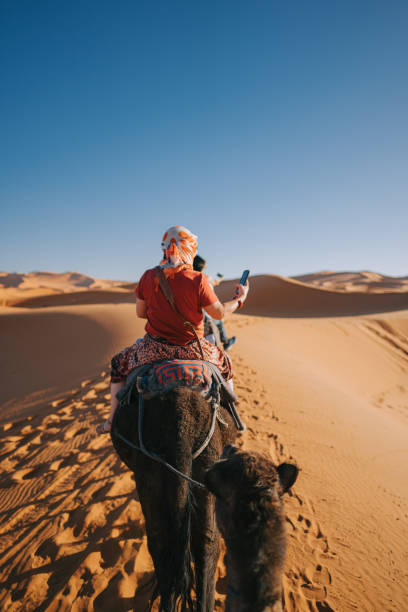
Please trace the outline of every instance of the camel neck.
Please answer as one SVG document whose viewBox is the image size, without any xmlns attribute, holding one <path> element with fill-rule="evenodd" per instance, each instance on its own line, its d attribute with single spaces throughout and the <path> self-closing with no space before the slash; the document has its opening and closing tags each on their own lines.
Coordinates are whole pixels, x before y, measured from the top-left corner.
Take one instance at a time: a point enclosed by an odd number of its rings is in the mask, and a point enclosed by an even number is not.
<svg viewBox="0 0 408 612">
<path fill-rule="evenodd" d="M 226 558 L 227 580 L 227 609 L 231 612 L 262 612 L 266 610 L 277 612 L 281 611 L 282 583 L 281 579 L 286 549 L 286 545 L 284 525 L 280 519 L 275 521 L 273 525 L 269 522 L 265 524 L 264 529 L 258 531 L 252 539 L 244 538 L 234 532 L 225 534 L 227 553 Z"/>
<path fill-rule="evenodd" d="M 228 612 L 283 612 L 281 589 L 279 591 L 273 599 L 271 599 L 267 602 L 259 602 L 253 601 L 249 602 L 244 600 L 240 593 L 228 585 L 227 590 L 226 604 L 225 611 Z"/>
<path fill-rule="evenodd" d="M 226 612 L 282 612 L 281 600 L 282 594 L 281 571 L 281 563 L 277 568 L 268 564 L 263 567 L 257 566 L 256 571 L 251 562 L 235 562 L 231 559 L 227 558 L 227 587 Z"/>
</svg>

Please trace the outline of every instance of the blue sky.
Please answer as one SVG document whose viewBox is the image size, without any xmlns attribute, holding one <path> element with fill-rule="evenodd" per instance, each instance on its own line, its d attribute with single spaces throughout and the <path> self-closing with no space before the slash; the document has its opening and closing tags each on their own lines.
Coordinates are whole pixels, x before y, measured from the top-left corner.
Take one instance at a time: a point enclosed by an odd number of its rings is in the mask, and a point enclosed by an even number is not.
<svg viewBox="0 0 408 612">
<path fill-rule="evenodd" d="M 208 260 L 209 270 L 234 278 L 247 266 L 254 273 L 298 274 L 322 270 L 373 270 L 392 275 L 408 275 L 406 236 L 408 221 L 408 5 L 407 1 L 347 0 L 251 0 L 118 0 L 0 0 L 0 133 L 1 271 L 78 271 L 98 277 L 133 280 L 159 260 L 161 236 L 170 225 L 185 225 L 199 236 L 199 253 Z"/>
</svg>

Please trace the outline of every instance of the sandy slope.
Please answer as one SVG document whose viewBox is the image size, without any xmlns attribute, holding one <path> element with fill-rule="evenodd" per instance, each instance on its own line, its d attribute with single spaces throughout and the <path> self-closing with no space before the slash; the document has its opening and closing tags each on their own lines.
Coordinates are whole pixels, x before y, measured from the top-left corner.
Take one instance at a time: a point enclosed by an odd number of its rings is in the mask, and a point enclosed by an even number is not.
<svg viewBox="0 0 408 612">
<path fill-rule="evenodd" d="M 387 292 L 369 294 L 365 291 L 342 292 L 313 286 L 291 279 L 275 275 L 253 276 L 250 280 L 251 291 L 241 312 L 260 316 L 301 317 L 344 316 L 408 309 L 408 290 L 404 292 Z M 236 281 L 228 281 L 222 283 L 216 290 L 222 300 L 230 299 Z"/>
<path fill-rule="evenodd" d="M 94 376 L 109 363 L 112 355 L 144 333 L 144 322 L 135 317 L 135 304 L 110 305 L 97 304 L 33 309 L 11 308 L 0 309 L 0 335 L 2 339 L 2 351 L 0 357 L 0 366 L 2 373 L 2 384 L 0 388 L 0 402 L 3 408 L 0 418 L 0 422 L 42 410 L 49 410 L 49 399 L 62 396 L 82 380 L 84 376 Z"/>
<path fill-rule="evenodd" d="M 258 287 L 253 281 L 246 314 L 234 315 L 226 325 L 239 339 L 232 352 L 241 412 L 249 428 L 239 441 L 246 447 L 269 453 L 277 461 L 293 456 L 302 469 L 292 497 L 287 499 L 289 550 L 284 582 L 286 610 L 297 611 L 348 610 L 405 612 L 408 608 L 408 381 L 408 310 L 371 315 L 323 317 L 320 288 L 305 291 L 303 283 L 265 276 Z M 141 334 L 143 324 L 136 320 L 132 304 L 100 304 L 39 309 L 0 309 L 0 333 L 6 350 L 2 351 L 2 401 L 0 503 L 2 522 L 0 529 L 0 609 L 15 611 L 48 610 L 130 610 L 136 589 L 151 576 L 152 568 L 146 545 L 143 518 L 130 474 L 118 461 L 107 438 L 94 436 L 93 426 L 108 412 L 108 360 L 112 353 Z M 275 309 L 280 294 L 299 309 L 289 318 L 265 316 Z M 216 609 L 222 609 L 225 591 L 224 566 L 220 559 Z M 299 317 L 313 301 L 320 317 Z M 137 591 L 137 610 L 145 609 L 147 593 Z M 388 294 L 388 310 L 396 309 L 397 303 Z M 363 310 L 371 307 L 368 301 L 359 303 Z M 332 303 L 338 311 L 347 305 Z"/>
<path fill-rule="evenodd" d="M 12 273 L 0 272 L 0 306 L 7 306 L 36 306 L 87 303 L 104 303 L 108 301 L 108 291 L 113 297 L 113 301 L 129 301 L 129 292 L 134 288 L 134 284 L 108 280 L 96 279 L 79 273 L 71 272 L 60 274 L 44 272 L 20 273 Z M 124 299 L 123 293 L 128 298 Z"/>
<path fill-rule="evenodd" d="M 333 272 L 328 271 L 324 272 L 295 276 L 292 278 L 301 282 L 338 291 L 359 291 L 371 293 L 380 292 L 389 292 L 408 291 L 408 276 L 395 277 L 391 276 L 386 276 L 373 272 L 366 271 L 362 272 Z"/>
<path fill-rule="evenodd" d="M 23 293 L 30 291 L 56 293 L 66 293 L 72 291 L 79 291 L 83 289 L 95 290 L 96 289 L 109 289 L 125 287 L 130 284 L 122 281 L 118 281 L 98 279 L 82 274 L 74 272 L 67 272 L 62 274 L 46 272 L 14 273 L 0 272 L 0 286 L 3 290 L 12 289 Z"/>
</svg>

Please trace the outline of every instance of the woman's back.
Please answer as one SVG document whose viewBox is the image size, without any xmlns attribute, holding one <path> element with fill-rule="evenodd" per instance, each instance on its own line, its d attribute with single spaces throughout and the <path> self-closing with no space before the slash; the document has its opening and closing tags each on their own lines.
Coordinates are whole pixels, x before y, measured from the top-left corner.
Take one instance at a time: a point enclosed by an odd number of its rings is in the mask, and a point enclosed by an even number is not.
<svg viewBox="0 0 408 612">
<path fill-rule="evenodd" d="M 163 338 L 173 344 L 184 346 L 194 339 L 193 331 L 184 325 L 182 320 L 175 312 L 163 294 L 159 286 L 155 268 L 146 271 L 141 278 L 136 292 L 138 299 L 146 301 L 146 311 L 147 317 L 146 332 L 152 336 Z M 214 303 L 218 299 L 205 276 L 199 272 L 189 269 L 183 269 L 171 275 L 167 279 L 173 293 L 176 306 L 185 319 L 194 325 L 198 336 L 203 337 L 204 330 L 202 309 Z"/>
</svg>

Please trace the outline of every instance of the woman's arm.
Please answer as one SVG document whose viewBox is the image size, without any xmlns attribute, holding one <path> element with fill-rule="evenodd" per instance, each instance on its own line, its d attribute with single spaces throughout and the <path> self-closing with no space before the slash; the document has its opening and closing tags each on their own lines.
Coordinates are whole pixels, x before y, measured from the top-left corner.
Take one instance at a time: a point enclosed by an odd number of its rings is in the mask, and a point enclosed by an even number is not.
<svg viewBox="0 0 408 612">
<path fill-rule="evenodd" d="M 246 299 L 249 288 L 248 282 L 245 286 L 238 284 L 236 287 L 236 292 L 237 298 L 233 300 L 228 301 L 224 303 L 218 301 L 211 305 L 205 307 L 205 311 L 215 320 L 222 320 L 226 315 L 235 311 Z"/>
<path fill-rule="evenodd" d="M 139 318 L 147 319 L 147 308 L 145 300 L 144 300 L 137 298 L 136 305 L 136 313 Z"/>
</svg>

